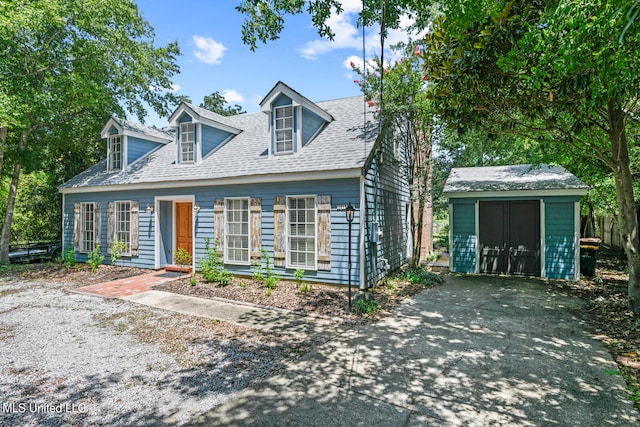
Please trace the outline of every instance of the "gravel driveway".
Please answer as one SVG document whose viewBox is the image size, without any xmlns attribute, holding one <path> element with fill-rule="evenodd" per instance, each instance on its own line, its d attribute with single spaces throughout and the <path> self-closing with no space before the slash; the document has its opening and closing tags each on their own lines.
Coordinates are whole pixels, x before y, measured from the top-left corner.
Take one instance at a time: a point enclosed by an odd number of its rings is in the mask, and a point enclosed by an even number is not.
<svg viewBox="0 0 640 427">
<path fill-rule="evenodd" d="M 285 362 L 307 352 L 312 343 L 292 342 L 290 338 L 276 337 L 219 322 L 199 319 L 141 307 L 129 302 L 72 293 L 70 285 L 2 279 L 0 285 L 0 426 L 42 425 L 179 425 L 219 404 L 257 380 L 261 379 L 282 368 Z"/>
</svg>

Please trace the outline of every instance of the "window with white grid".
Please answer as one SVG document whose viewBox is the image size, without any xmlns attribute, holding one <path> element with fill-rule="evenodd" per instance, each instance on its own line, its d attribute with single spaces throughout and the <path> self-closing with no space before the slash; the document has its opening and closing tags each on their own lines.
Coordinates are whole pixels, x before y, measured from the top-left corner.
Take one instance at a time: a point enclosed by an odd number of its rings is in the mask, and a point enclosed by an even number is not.
<svg viewBox="0 0 640 427">
<path fill-rule="evenodd" d="M 292 153 L 293 151 L 293 107 L 291 106 L 275 107 L 275 141 L 274 150 L 275 154 Z"/>
<path fill-rule="evenodd" d="M 241 199 L 225 199 L 225 262 L 239 264 L 250 264 L 250 251 L 249 244 L 250 240 L 249 231 L 249 198 Z"/>
<path fill-rule="evenodd" d="M 122 152 L 121 135 L 113 135 L 109 137 L 109 170 L 117 170 L 122 168 Z"/>
<path fill-rule="evenodd" d="M 287 197 L 287 224 L 288 238 L 287 255 L 288 267 L 294 268 L 315 269 L 317 256 L 316 251 L 316 200 L 314 196 L 307 196 L 303 197 Z"/>
<path fill-rule="evenodd" d="M 80 240 L 79 245 L 81 252 L 92 252 L 95 248 L 96 243 L 95 239 L 96 233 L 96 216 L 95 203 L 91 202 L 80 203 L 80 234 L 79 238 Z"/>
<path fill-rule="evenodd" d="M 120 201 L 115 203 L 115 207 L 114 212 L 115 216 L 114 229 L 114 240 L 125 242 L 127 249 L 122 253 L 127 256 L 130 252 L 131 236 L 131 201 Z"/>
<path fill-rule="evenodd" d="M 194 124 L 190 122 L 187 123 L 182 123 L 180 126 L 180 163 L 194 163 Z"/>
</svg>

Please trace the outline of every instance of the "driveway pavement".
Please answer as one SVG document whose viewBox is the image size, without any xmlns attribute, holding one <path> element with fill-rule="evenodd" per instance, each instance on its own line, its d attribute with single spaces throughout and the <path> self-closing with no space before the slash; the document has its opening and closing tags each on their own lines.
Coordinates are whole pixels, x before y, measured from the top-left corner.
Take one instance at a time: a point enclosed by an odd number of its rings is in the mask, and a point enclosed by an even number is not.
<svg viewBox="0 0 640 427">
<path fill-rule="evenodd" d="M 192 425 L 264 425 L 347 426 L 368 425 L 392 426 L 467 425 L 574 426 L 640 425 L 639 415 L 628 399 L 624 382 L 605 347 L 591 335 L 595 331 L 570 313 L 581 308 L 581 300 L 561 294 L 539 280 L 493 277 L 448 277 L 445 285 L 424 291 L 398 308 L 390 317 L 379 323 L 346 331 L 259 385 L 246 389 L 204 415 L 192 420 Z"/>
</svg>

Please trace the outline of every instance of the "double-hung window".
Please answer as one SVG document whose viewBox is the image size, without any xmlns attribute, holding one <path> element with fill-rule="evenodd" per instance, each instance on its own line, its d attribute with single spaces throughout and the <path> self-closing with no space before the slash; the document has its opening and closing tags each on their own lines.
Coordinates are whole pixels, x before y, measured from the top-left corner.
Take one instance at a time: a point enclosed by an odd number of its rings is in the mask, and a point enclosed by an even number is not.
<svg viewBox="0 0 640 427">
<path fill-rule="evenodd" d="M 180 128 L 180 163 L 193 163 L 195 158 L 194 157 L 194 125 L 191 121 L 186 123 L 181 123 Z"/>
<path fill-rule="evenodd" d="M 249 213 L 249 198 L 242 198 L 240 199 L 225 199 L 225 214 L 226 218 L 225 243 L 225 262 L 235 264 L 249 264 L 250 260 L 250 251 L 249 244 L 250 240 Z"/>
<path fill-rule="evenodd" d="M 287 253 L 287 259 L 288 267 L 294 268 L 311 269 L 316 269 L 317 264 L 316 223 L 316 199 L 314 196 L 292 197 L 287 197 L 287 233 L 288 238 Z"/>
<path fill-rule="evenodd" d="M 275 137 L 274 154 L 293 153 L 293 107 L 290 106 L 275 107 Z"/>
<path fill-rule="evenodd" d="M 131 246 L 131 201 L 119 201 L 115 202 L 114 211 L 115 216 L 114 220 L 114 240 L 126 243 L 126 249 L 122 255 L 129 255 Z"/>
<path fill-rule="evenodd" d="M 96 241 L 96 206 L 94 202 L 85 202 L 80 204 L 80 210 L 79 217 L 80 223 L 79 232 L 79 248 L 81 252 L 91 252 L 95 249 Z"/>
<path fill-rule="evenodd" d="M 109 170 L 118 170 L 122 168 L 122 140 L 120 135 L 113 135 L 109 137 Z"/>
</svg>

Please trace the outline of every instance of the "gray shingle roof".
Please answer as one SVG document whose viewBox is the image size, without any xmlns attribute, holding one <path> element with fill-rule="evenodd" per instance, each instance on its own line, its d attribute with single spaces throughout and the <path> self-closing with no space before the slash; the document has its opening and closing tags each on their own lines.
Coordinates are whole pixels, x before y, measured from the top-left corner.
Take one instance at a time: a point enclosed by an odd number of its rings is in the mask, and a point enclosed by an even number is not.
<svg viewBox="0 0 640 427">
<path fill-rule="evenodd" d="M 152 127 L 137 123 L 127 121 L 116 117 L 112 117 L 114 121 L 118 123 L 123 129 L 143 135 L 151 136 L 164 139 L 170 140 L 174 138 L 174 132 L 168 129 L 159 129 L 155 127 Z"/>
<path fill-rule="evenodd" d="M 197 181 L 285 173 L 300 173 L 347 170 L 362 167 L 370 151 L 377 133 L 377 124 L 373 116 L 373 109 L 365 107 L 362 95 L 316 103 L 336 119 L 326 125 L 320 133 L 299 152 L 290 155 L 268 156 L 267 151 L 270 141 L 268 117 L 264 112 L 249 113 L 227 117 L 221 116 L 215 119 L 243 131 L 198 164 L 180 164 L 176 163 L 177 151 L 175 140 L 146 156 L 123 171 L 106 171 L 106 159 L 59 186 L 61 190 L 75 188 L 130 184 L 144 185 L 180 181 Z M 367 134 L 365 146 L 365 120 L 362 113 L 367 108 Z"/>
<path fill-rule="evenodd" d="M 455 168 L 451 171 L 444 188 L 444 193 L 457 193 L 507 191 L 544 190 L 576 190 L 576 194 L 582 194 L 589 187 L 561 166 L 542 165 L 538 167 L 526 164 L 524 165 L 512 165 L 506 166 Z"/>
</svg>

